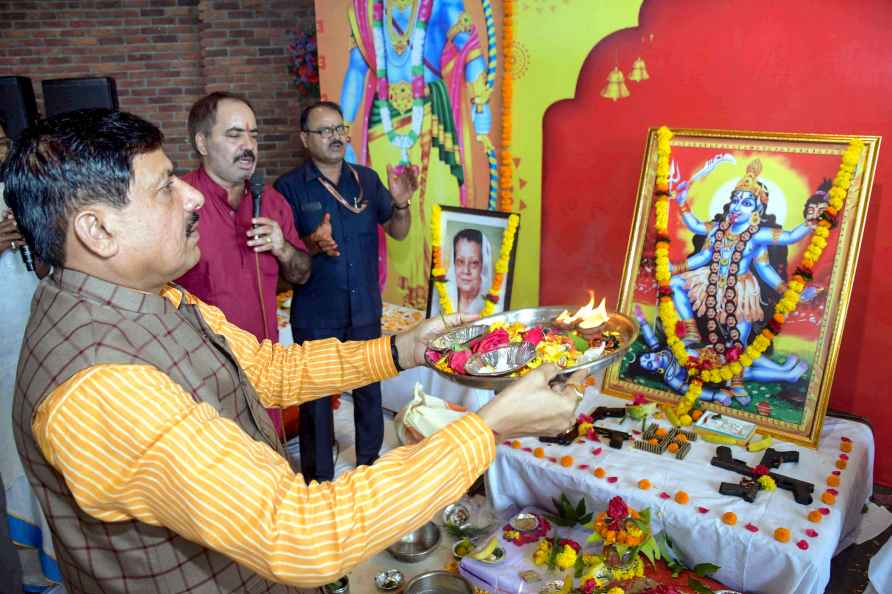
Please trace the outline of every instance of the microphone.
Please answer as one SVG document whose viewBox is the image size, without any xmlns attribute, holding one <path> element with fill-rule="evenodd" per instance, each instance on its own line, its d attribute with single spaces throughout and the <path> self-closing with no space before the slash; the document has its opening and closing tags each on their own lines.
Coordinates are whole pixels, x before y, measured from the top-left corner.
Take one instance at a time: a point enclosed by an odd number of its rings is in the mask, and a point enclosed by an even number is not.
<svg viewBox="0 0 892 594">
<path fill-rule="evenodd" d="M 27 243 L 23 243 L 19 249 L 20 254 L 23 262 L 28 272 L 34 272 L 35 268 L 32 253 Z"/>
<path fill-rule="evenodd" d="M 255 172 L 250 178 L 249 187 L 252 195 L 253 207 L 253 218 L 257 218 L 261 216 L 261 206 L 264 183 L 264 177 L 262 173 Z"/>
</svg>

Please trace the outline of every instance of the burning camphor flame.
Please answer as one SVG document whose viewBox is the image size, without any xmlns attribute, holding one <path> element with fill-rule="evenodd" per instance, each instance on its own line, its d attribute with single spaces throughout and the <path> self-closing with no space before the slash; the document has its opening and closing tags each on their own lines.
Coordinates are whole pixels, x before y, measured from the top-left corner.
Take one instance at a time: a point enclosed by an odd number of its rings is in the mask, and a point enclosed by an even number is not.
<svg viewBox="0 0 892 594">
<path fill-rule="evenodd" d="M 588 303 L 580 308 L 571 316 L 566 309 L 555 319 L 556 323 L 567 325 L 576 325 L 580 328 L 586 329 L 595 328 L 607 321 L 609 317 L 606 311 L 605 298 L 603 298 L 597 308 L 594 307 L 594 291 L 589 290 L 590 298 Z"/>
</svg>

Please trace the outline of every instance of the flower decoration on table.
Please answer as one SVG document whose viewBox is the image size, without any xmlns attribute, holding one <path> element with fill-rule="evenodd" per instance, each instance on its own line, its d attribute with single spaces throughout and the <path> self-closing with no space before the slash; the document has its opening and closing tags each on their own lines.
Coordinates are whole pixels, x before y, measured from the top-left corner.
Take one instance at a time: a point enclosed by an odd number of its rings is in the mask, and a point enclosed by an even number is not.
<svg viewBox="0 0 892 594">
<path fill-rule="evenodd" d="M 771 345 L 776 336 L 781 332 L 786 318 L 795 311 L 803 291 L 812 279 L 814 267 L 820 259 L 829 235 L 845 202 L 855 169 L 865 144 L 859 139 L 852 140 L 842 156 L 840 167 L 828 195 L 828 206 L 821 216 L 801 260 L 765 328 L 747 345 L 739 344 L 722 352 L 713 346 L 706 346 L 697 357 L 689 355 L 679 333 L 681 321 L 672 298 L 671 280 L 673 267 L 669 260 L 671 237 L 668 232 L 670 197 L 669 179 L 672 131 L 664 126 L 657 131 L 657 160 L 654 201 L 656 235 L 655 246 L 656 263 L 655 274 L 658 285 L 658 309 L 663 328 L 677 330 L 667 333 L 667 343 L 677 361 L 688 370 L 689 383 L 687 391 L 676 404 L 674 412 L 680 424 L 689 424 L 691 419 L 688 413 L 695 405 L 702 391 L 704 383 L 724 385 L 734 379 L 741 379 L 745 368 L 751 366 Z"/>
<path fill-rule="evenodd" d="M 564 493 L 557 499 L 551 498 L 556 511 L 554 515 L 548 516 L 555 525 L 565 527 L 572 527 L 578 525 L 583 525 L 591 522 L 593 516 L 593 512 L 587 512 L 584 498 L 581 498 L 575 506 Z"/>
<path fill-rule="evenodd" d="M 442 372 L 464 375 L 469 375 L 466 365 L 473 355 L 489 353 L 508 346 L 529 343 L 536 353 L 524 366 L 510 373 L 510 377 L 521 376 L 547 362 L 566 368 L 594 360 L 619 348 L 621 343 L 618 332 L 598 329 L 608 318 L 605 312 L 602 318 L 598 310 L 590 307 L 594 300 L 593 293 L 590 302 L 578 311 L 589 310 L 600 321 L 596 325 L 576 326 L 577 319 L 567 324 L 567 311 L 551 321 L 553 325 L 541 326 L 529 326 L 519 323 L 496 322 L 487 326 L 484 332 L 462 344 L 443 350 L 429 348 L 426 352 L 427 362 Z M 498 373 L 499 369 L 484 367 L 482 373 Z M 435 251 L 435 273 L 439 274 L 436 263 L 440 256 Z M 451 312 L 451 303 L 446 303 L 450 308 L 443 310 Z"/>
<path fill-rule="evenodd" d="M 508 221 L 503 235 L 498 259 L 495 264 L 492 283 L 484 297 L 484 306 L 480 316 L 485 317 L 493 314 L 500 299 L 500 294 L 506 277 L 519 223 L 519 217 L 515 214 L 508 216 Z M 435 203 L 432 207 L 431 227 L 432 267 L 431 273 L 440 305 L 440 310 L 445 314 L 452 314 L 455 310 L 447 289 L 447 273 L 443 257 L 441 227 L 442 209 Z"/>
<path fill-rule="evenodd" d="M 609 501 L 607 510 L 598 514 L 592 523 L 586 526 L 593 531 L 588 542 L 601 542 L 604 546 L 604 555 L 609 567 L 622 561 L 628 566 L 624 571 L 635 573 L 629 579 L 643 575 L 642 555 L 652 563 L 661 558 L 660 549 L 651 531 L 650 512 L 648 508 L 638 511 L 628 506 L 622 497 L 616 496 Z"/>
<path fill-rule="evenodd" d="M 316 35 L 314 31 L 288 31 L 289 44 L 287 49 L 289 57 L 289 71 L 294 78 L 294 82 L 300 94 L 305 97 L 310 96 L 318 97 L 320 92 L 319 83 L 319 74 L 318 53 Z"/>
</svg>

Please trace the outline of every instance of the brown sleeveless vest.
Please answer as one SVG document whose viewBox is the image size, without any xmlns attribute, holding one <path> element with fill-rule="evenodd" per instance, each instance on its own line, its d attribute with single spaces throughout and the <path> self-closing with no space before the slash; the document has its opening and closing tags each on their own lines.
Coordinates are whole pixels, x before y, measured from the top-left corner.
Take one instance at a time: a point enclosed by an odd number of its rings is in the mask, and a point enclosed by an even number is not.
<svg viewBox="0 0 892 594">
<path fill-rule="evenodd" d="M 51 528 L 57 560 L 69 594 L 125 593 L 144 594 L 296 593 L 305 591 L 270 582 L 222 555 L 183 538 L 170 530 L 134 521 L 111 523 L 99 521 L 80 510 L 61 476 L 45 461 L 31 431 L 32 418 L 43 400 L 77 372 L 98 364 L 128 364 L 151 365 L 167 374 L 197 401 L 209 403 L 223 416 L 236 422 L 249 436 L 282 452 L 270 419 L 258 401 L 256 393 L 222 337 L 210 329 L 195 306 L 182 301 L 178 308 L 165 298 L 127 289 L 73 270 L 62 270 L 43 280 L 36 291 L 20 357 L 13 408 L 13 422 L 16 444 L 31 484 Z"/>
</svg>

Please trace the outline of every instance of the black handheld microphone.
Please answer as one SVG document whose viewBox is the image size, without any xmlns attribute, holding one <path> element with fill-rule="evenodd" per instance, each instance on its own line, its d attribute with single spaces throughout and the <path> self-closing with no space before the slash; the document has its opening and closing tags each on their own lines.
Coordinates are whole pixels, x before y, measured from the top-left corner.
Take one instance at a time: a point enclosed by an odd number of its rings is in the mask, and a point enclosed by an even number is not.
<svg viewBox="0 0 892 594">
<path fill-rule="evenodd" d="M 26 267 L 27 271 L 31 272 L 35 271 L 34 263 L 31 250 L 27 244 L 23 243 L 20 248 L 19 251 L 23 262 Z"/>
<path fill-rule="evenodd" d="M 264 183 L 264 178 L 263 174 L 255 172 L 250 179 L 249 185 L 252 196 L 253 204 L 253 218 L 257 218 L 261 216 L 261 206 Z"/>
</svg>

